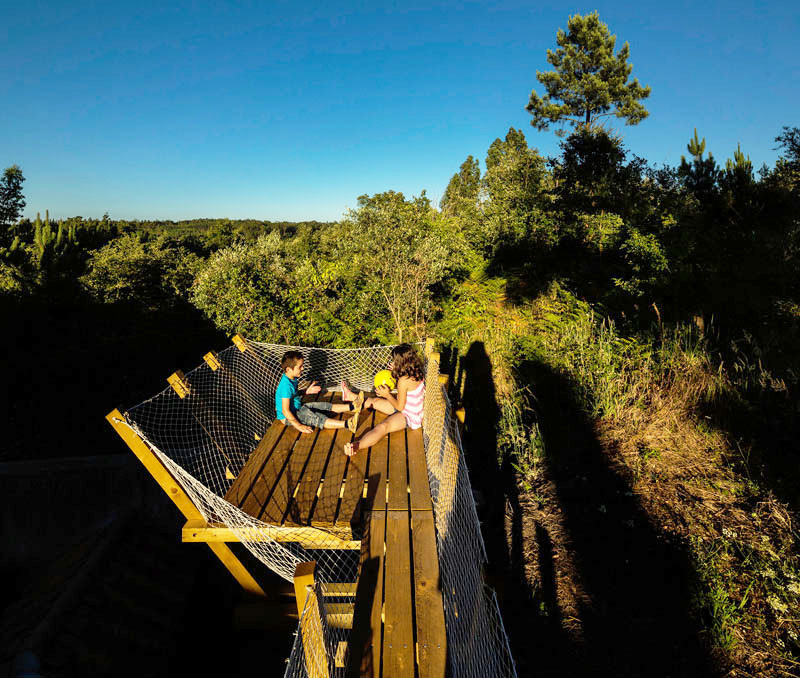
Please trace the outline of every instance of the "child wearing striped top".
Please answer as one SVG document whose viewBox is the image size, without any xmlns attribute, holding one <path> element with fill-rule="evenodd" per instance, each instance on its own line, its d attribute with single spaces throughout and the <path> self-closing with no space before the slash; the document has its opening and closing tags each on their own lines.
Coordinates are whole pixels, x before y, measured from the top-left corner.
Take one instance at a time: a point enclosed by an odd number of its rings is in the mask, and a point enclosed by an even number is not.
<svg viewBox="0 0 800 678">
<path fill-rule="evenodd" d="M 369 448 L 389 433 L 399 431 L 405 428 L 416 429 L 422 426 L 425 389 L 424 378 L 424 367 L 422 361 L 413 347 L 408 344 L 400 344 L 393 349 L 388 367 L 397 383 L 397 396 L 393 396 L 387 385 L 376 388 L 377 396 L 368 398 L 363 403 L 363 409 L 373 408 L 388 415 L 386 419 L 359 439 L 354 439 L 352 443 L 345 444 L 344 451 L 349 456 L 356 454 L 359 450 Z M 355 400 L 357 396 L 342 381 L 342 397 L 345 402 Z"/>
</svg>

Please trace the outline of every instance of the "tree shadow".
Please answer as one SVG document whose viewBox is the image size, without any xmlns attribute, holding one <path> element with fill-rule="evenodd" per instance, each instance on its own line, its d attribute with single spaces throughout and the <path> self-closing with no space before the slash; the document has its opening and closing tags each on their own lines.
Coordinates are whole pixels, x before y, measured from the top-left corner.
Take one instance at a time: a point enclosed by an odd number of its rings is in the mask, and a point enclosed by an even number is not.
<svg viewBox="0 0 800 678">
<path fill-rule="evenodd" d="M 745 475 L 770 488 L 776 497 L 796 514 L 800 512 L 800 426 L 798 398 L 787 393 L 763 392 L 750 400 L 728 392 L 717 395 L 713 400 L 705 399 L 700 402 L 698 416 L 733 442 L 732 446 L 740 450 L 740 457 L 730 460 Z"/>
<path fill-rule="evenodd" d="M 584 638 L 575 665 L 578 675 L 653 676 L 711 676 L 719 674 L 702 640 L 702 628 L 693 614 L 691 600 L 695 576 L 688 551 L 682 544 L 671 542 L 651 521 L 632 493 L 630 484 L 611 464 L 608 452 L 602 447 L 587 416 L 583 413 L 571 383 L 542 363 L 531 361 L 519 365 L 520 377 L 536 392 L 538 421 L 546 452 L 546 472 L 554 484 L 558 505 L 549 510 L 559 511 L 574 557 L 572 578 L 580 584 L 584 594 L 578 602 Z M 537 647 L 539 661 L 556 669 L 562 663 L 559 647 Z M 547 571 L 540 573 L 546 585 Z"/>
<path fill-rule="evenodd" d="M 225 346 L 230 340 L 196 309 L 184 301 L 168 308 L 152 309 L 130 304 L 97 304 L 78 299 L 69 305 L 41 300 L 13 300 L 0 298 L 0 318 L 5 319 L 0 348 L 9 359 L 4 375 L 10 397 L 9 408 L 3 408 L 0 422 L 8 443 L 3 453 L 4 460 L 76 456 L 120 452 L 119 439 L 103 419 L 114 407 L 127 408 L 167 387 L 166 377 L 178 369 L 188 370 L 200 364 L 205 353 Z"/>
</svg>

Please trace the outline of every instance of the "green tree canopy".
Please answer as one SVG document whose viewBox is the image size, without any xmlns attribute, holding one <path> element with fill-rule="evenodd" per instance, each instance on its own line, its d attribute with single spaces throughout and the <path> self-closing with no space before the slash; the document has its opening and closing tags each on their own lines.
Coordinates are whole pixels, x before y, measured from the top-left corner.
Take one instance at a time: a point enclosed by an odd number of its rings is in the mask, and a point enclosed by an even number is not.
<svg viewBox="0 0 800 678">
<path fill-rule="evenodd" d="M 446 188 L 440 203 L 441 210 L 447 214 L 458 216 L 465 211 L 469 211 L 475 208 L 479 196 L 481 174 L 478 160 L 469 155 L 460 167 L 459 172 L 453 175 Z"/>
<path fill-rule="evenodd" d="M 537 71 L 537 78 L 545 87 L 547 94 L 540 96 L 533 90 L 526 108 L 533 116 L 532 125 L 539 130 L 546 130 L 552 122 L 590 129 L 612 115 L 624 120 L 629 125 L 637 124 L 650 114 L 639 101 L 650 96 L 650 87 L 642 87 L 636 78 L 627 82 L 633 66 L 627 62 L 630 52 L 628 42 L 614 55 L 616 36 L 610 34 L 608 26 L 600 21 L 597 11 L 585 16 L 577 14 L 568 19 L 568 32 L 559 29 L 557 36 L 558 50 L 547 50 L 547 60 L 555 69 L 547 72 Z"/>
<path fill-rule="evenodd" d="M 25 180 L 21 170 L 16 164 L 6 168 L 0 181 L 0 227 L 3 227 L 3 233 L 1 237 L 6 238 L 6 230 L 16 222 L 26 205 L 22 191 L 22 184 Z"/>
</svg>

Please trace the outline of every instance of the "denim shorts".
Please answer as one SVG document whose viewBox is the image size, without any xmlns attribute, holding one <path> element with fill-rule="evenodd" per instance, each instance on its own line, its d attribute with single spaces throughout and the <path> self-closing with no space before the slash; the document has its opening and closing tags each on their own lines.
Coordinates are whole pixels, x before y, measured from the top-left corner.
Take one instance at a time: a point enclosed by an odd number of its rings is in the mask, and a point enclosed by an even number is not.
<svg viewBox="0 0 800 678">
<path fill-rule="evenodd" d="M 320 402 L 310 402 L 305 404 L 295 413 L 297 418 L 302 424 L 322 429 L 324 427 L 325 421 L 329 418 L 325 413 L 330 411 L 333 404 L 329 402 L 322 401 Z"/>
</svg>

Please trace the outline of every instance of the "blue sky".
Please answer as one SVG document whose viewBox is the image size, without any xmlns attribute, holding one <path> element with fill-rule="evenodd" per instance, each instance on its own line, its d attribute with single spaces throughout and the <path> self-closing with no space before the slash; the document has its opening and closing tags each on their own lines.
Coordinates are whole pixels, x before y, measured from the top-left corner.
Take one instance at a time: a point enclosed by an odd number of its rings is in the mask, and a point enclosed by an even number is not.
<svg viewBox="0 0 800 678">
<path fill-rule="evenodd" d="M 695 125 L 719 161 L 731 156 L 739 141 L 756 166 L 775 162 L 774 140 L 783 125 L 800 125 L 800 58 L 796 49 L 800 18 L 798 2 L 603 2 L 590 5 L 540 2 L 385 3 L 211 2 L 0 2 L 0 165 L 20 164 L 26 177 L 27 216 L 49 208 L 51 216 L 100 216 L 107 210 L 113 218 L 249 217 L 272 220 L 337 219 L 362 195 L 392 189 L 414 196 L 425 189 L 435 201 L 468 153 L 483 161 L 488 145 L 512 126 L 523 129 L 530 144 L 547 156 L 559 152 L 554 133 L 534 131 L 525 108 L 532 87 L 541 92 L 535 70 L 547 70 L 546 53 L 571 14 L 598 11 L 619 42 L 630 42 L 634 77 L 654 90 L 646 105 L 652 115 L 637 127 L 622 127 L 628 149 L 654 163 L 677 164 Z"/>
</svg>

